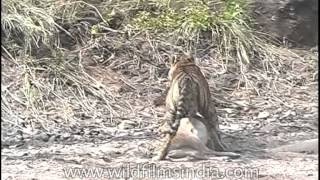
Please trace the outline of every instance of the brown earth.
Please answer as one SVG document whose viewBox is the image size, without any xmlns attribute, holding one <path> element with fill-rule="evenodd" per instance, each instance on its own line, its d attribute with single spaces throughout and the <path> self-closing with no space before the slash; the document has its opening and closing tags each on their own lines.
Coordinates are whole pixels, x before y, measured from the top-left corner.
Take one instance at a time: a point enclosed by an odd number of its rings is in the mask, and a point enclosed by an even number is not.
<svg viewBox="0 0 320 180">
<path fill-rule="evenodd" d="M 76 100 L 72 96 L 53 99 L 54 104 L 44 117 L 48 119 L 54 117 L 55 121 L 51 124 L 44 124 L 45 128 L 31 129 L 28 125 L 20 122 L 24 117 L 20 114 L 2 114 L 1 158 L 2 164 L 1 170 L 3 179 L 71 179 L 84 179 L 102 179 L 159 179 L 170 178 L 190 172 L 198 171 L 196 178 L 201 179 L 297 179 L 301 180 L 318 179 L 318 151 L 315 147 L 319 141 L 312 141 L 311 146 L 308 140 L 318 138 L 318 86 L 317 51 L 278 48 L 281 52 L 283 61 L 277 64 L 278 73 L 265 72 L 254 66 L 247 70 L 247 78 L 259 88 L 258 92 L 253 89 L 246 89 L 245 84 L 240 74 L 226 70 L 219 60 L 207 54 L 198 55 L 197 60 L 209 83 L 223 132 L 222 138 L 229 147 L 238 151 L 241 155 L 240 159 L 217 158 L 205 161 L 187 162 L 172 162 L 168 161 L 156 162 L 151 162 L 154 148 L 154 143 L 158 137 L 155 129 L 159 126 L 158 120 L 164 116 L 163 108 L 156 108 L 152 101 L 162 93 L 165 88 L 167 69 L 157 61 L 154 66 L 149 61 L 138 65 L 136 61 L 124 58 L 130 55 L 125 54 L 112 63 L 104 66 L 91 63 L 86 68 L 86 73 L 95 78 L 99 86 L 108 89 L 114 98 L 109 100 L 110 107 L 93 97 L 88 95 L 90 102 L 78 105 L 89 109 L 84 113 L 69 105 Z M 24 77 L 23 70 L 12 62 L 2 60 L 2 96 L 12 96 L 12 101 L 5 103 L 14 103 L 17 112 L 26 106 L 18 100 L 20 91 L 14 85 Z M 127 174 L 121 175 L 110 175 L 111 171 L 135 171 L 138 169 L 148 174 L 138 177 L 127 178 Z M 278 150 L 285 145 L 297 143 L 287 152 L 265 153 L 261 150 L 273 149 Z M 265 27 L 278 28 L 273 21 L 262 19 Z M 299 43 L 308 46 L 314 46 L 314 42 L 310 40 L 303 40 Z M 204 168 L 211 172 L 210 177 L 202 175 L 200 171 Z M 76 122 L 69 120 L 70 114 L 80 115 Z M 146 176 L 160 171 L 172 174 Z M 264 7 L 270 11 L 279 6 L 274 2 L 271 7 Z M 126 42 L 125 47 L 132 47 L 136 41 Z M 115 112 L 113 117 L 106 111 L 111 107 Z M 95 170 L 97 174 L 90 174 L 89 170 Z M 279 32 L 288 32 L 285 27 Z M 141 48 L 142 53 L 150 48 Z M 310 33 L 306 35 L 299 31 L 307 39 Z M 124 66 L 134 70 L 129 72 Z M 267 3 L 272 1 L 263 1 L 259 3 Z M 185 177 L 190 180 L 192 175 Z M 120 51 L 122 47 L 114 51 Z"/>
<path fill-rule="evenodd" d="M 280 74 L 276 76 L 270 76 L 270 82 L 259 81 L 258 73 L 253 71 L 255 75 L 249 78 L 258 78 L 255 83 L 262 83 L 261 87 L 273 86 L 278 90 L 273 92 L 260 89 L 260 97 L 253 91 L 249 91 L 244 88 L 232 91 L 228 90 L 237 84 L 227 85 L 238 77 L 228 73 L 218 74 L 218 62 L 204 57 L 201 66 L 209 81 L 216 103 L 222 131 L 230 135 L 223 135 L 224 142 L 233 149 L 240 150 L 242 157 L 238 159 L 217 158 L 213 160 L 192 162 L 175 162 L 165 161 L 154 164 L 159 171 L 168 168 L 173 171 L 176 167 L 180 173 L 189 168 L 196 171 L 204 167 L 211 169 L 214 173 L 219 172 L 221 176 L 225 175 L 225 179 L 239 179 L 239 177 L 250 176 L 254 179 L 318 179 L 318 154 L 314 152 L 302 152 L 314 149 L 305 147 L 297 153 L 279 153 L 272 155 L 260 152 L 264 149 L 270 149 L 295 142 L 318 138 L 318 104 L 317 83 L 314 77 L 315 63 L 308 64 L 316 59 L 311 60 L 312 53 L 299 50 L 300 54 L 304 54 L 303 59 L 296 57 L 287 57 L 292 65 L 287 64 L 287 74 Z M 156 119 L 163 117 L 164 111 L 160 108 L 155 108 L 151 101 L 161 93 L 156 91 L 157 83 L 160 84 L 159 88 L 165 88 L 157 80 L 152 88 L 147 84 L 152 84 L 152 79 L 145 78 L 143 85 L 129 75 L 121 78 L 135 89 L 128 89 L 128 85 L 121 82 L 114 88 L 116 93 L 118 86 L 128 90 L 119 92 L 123 102 L 127 101 L 132 106 L 132 112 L 121 116 L 117 126 L 110 126 L 111 122 L 107 117 L 103 120 L 88 118 L 82 122 L 73 130 L 60 130 L 55 134 L 48 134 L 41 131 L 17 132 L 3 130 L 2 141 L 2 179 L 66 179 L 65 168 L 89 168 L 103 171 L 105 175 L 97 175 L 108 179 L 110 168 L 118 169 L 122 166 L 126 166 L 144 165 L 152 173 L 152 160 L 153 143 L 157 138 L 155 130 L 158 125 Z M 105 79 L 104 83 L 111 85 L 116 84 L 117 79 Z M 10 87 L 10 81 L 4 81 L 2 87 Z M 8 68 L 3 74 L 9 75 Z M 88 174 L 83 176 L 94 176 Z M 11 77 L 13 81 L 16 77 Z M 75 177 L 81 176 L 74 174 Z"/>
<path fill-rule="evenodd" d="M 313 47 L 318 45 L 318 0 L 256 0 L 252 2 L 253 9 L 253 16 L 258 23 L 256 27 L 259 30 L 267 33 L 277 37 L 280 42 L 290 47 Z"/>
</svg>

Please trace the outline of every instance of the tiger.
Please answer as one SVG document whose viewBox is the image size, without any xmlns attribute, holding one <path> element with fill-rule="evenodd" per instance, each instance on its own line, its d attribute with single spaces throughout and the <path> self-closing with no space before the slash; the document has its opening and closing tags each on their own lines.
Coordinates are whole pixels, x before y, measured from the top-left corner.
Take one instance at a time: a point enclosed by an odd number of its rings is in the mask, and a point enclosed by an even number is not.
<svg viewBox="0 0 320 180">
<path fill-rule="evenodd" d="M 199 67 L 195 63 L 193 56 L 189 54 L 181 54 L 183 55 L 175 56 L 170 59 L 170 69 L 168 73 L 169 86 L 165 101 L 166 109 L 165 119 L 167 124 L 165 129 L 163 132 L 167 134 L 165 144 L 160 154 L 156 159 L 160 160 L 165 157 L 172 140 L 175 136 L 179 127 L 181 119 L 185 117 L 190 118 L 196 117 L 196 114 L 200 114 L 205 118 L 200 118 L 201 122 L 208 128 L 208 140 L 205 145 L 211 149 L 217 151 L 224 151 L 226 148 L 222 142 L 218 132 L 218 121 L 215 109 L 211 100 L 209 85 Z"/>
</svg>

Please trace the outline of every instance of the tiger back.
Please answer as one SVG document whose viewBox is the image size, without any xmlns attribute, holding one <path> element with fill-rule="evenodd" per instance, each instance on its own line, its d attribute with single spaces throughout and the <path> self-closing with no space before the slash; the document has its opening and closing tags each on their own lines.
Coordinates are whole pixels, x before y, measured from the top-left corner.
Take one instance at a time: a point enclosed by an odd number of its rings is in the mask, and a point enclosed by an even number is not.
<svg viewBox="0 0 320 180">
<path fill-rule="evenodd" d="M 166 97 L 166 104 L 167 112 L 171 112 L 171 118 L 178 119 L 189 116 L 190 117 L 198 113 L 205 115 L 209 111 L 210 95 L 209 86 L 206 80 L 199 67 L 195 64 L 193 56 L 182 55 L 182 56 L 175 58 L 171 61 L 171 67 L 169 73 L 170 87 Z"/>
</svg>

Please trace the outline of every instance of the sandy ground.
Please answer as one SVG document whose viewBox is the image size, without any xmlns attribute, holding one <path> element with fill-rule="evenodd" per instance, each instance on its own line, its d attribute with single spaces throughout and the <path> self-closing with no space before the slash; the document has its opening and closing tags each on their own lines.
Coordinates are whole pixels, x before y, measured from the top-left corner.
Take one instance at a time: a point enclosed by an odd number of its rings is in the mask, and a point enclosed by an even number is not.
<svg viewBox="0 0 320 180">
<path fill-rule="evenodd" d="M 210 76 L 210 66 L 204 62 L 201 66 L 208 79 L 210 86 L 219 89 L 213 92 L 217 105 L 217 109 L 222 131 L 227 134 L 222 136 L 226 144 L 233 149 L 239 150 L 241 155 L 240 159 L 215 158 L 204 161 L 186 161 L 174 162 L 168 161 L 152 162 L 151 158 L 154 154 L 154 145 L 158 138 L 156 130 L 159 124 L 154 120 L 163 117 L 164 113 L 163 107 L 156 107 L 151 103 L 155 96 L 161 94 L 153 91 L 147 91 L 144 84 L 134 84 L 136 88 L 145 93 L 143 96 L 126 91 L 122 97 L 122 101 L 131 100 L 136 118 L 119 119 L 120 123 L 115 126 L 108 126 L 111 122 L 106 118 L 103 122 L 93 118 L 89 118 L 71 131 L 66 130 L 53 135 L 46 134 L 41 131 L 35 131 L 29 135 L 25 133 L 15 134 L 8 130 L 4 129 L 2 139 L 2 179 L 60 179 L 71 178 L 80 179 L 84 177 L 91 179 L 102 177 L 106 179 L 113 178 L 128 179 L 130 173 L 132 179 L 158 179 L 183 177 L 187 179 L 193 178 L 204 179 L 210 178 L 235 179 L 318 179 L 318 153 L 281 153 L 273 154 L 263 153 L 259 150 L 274 148 L 299 141 L 318 138 L 318 105 L 317 84 L 313 79 L 313 71 L 306 73 L 299 73 L 297 69 L 290 69 L 300 75 L 293 82 L 304 81 L 287 89 L 286 84 L 279 84 L 277 94 L 273 96 L 262 88 L 260 96 L 241 88 L 234 91 L 219 91 L 220 81 L 224 80 L 221 75 L 216 81 L 214 76 Z M 304 69 L 311 66 L 304 62 L 296 63 L 295 67 Z M 278 75 L 277 78 L 288 79 L 288 75 Z M 132 82 L 129 78 L 126 82 Z"/>
<path fill-rule="evenodd" d="M 231 149 L 238 150 L 241 155 L 240 159 L 215 158 L 204 161 L 185 161 L 175 162 L 167 161 L 155 162 L 151 161 L 158 138 L 156 130 L 159 125 L 158 120 L 163 117 L 164 111 L 162 107 L 155 107 L 153 100 L 164 91 L 167 80 L 165 67 L 159 68 L 147 63 L 138 64 L 135 60 L 121 59 L 128 56 L 122 52 L 122 48 L 126 48 L 130 50 L 130 46 L 138 46 L 134 41 L 116 50 L 121 52 L 120 59 L 107 67 L 91 65 L 86 66 L 87 73 L 99 81 L 111 92 L 113 97 L 108 101 L 114 109 L 114 117 L 110 117 L 109 106 L 88 94 L 82 104 L 73 104 L 83 99 L 72 99 L 72 95 L 58 99 L 51 99 L 44 112 L 39 113 L 45 120 L 42 128 L 31 129 L 27 124 L 20 121 L 31 121 L 24 112 L 24 105 L 16 98 L 21 96 L 21 92 L 15 84 L 19 84 L 23 76 L 23 70 L 8 61 L 1 61 L 2 69 L 2 95 L 10 97 L 8 103 L 15 103 L 13 112 L 17 115 L 8 114 L 2 115 L 1 158 L 1 165 L 2 179 L 146 179 L 262 179 L 266 180 L 275 179 L 288 179 L 307 180 L 318 179 L 318 153 L 295 153 L 291 152 L 270 154 L 261 151 L 301 141 L 318 138 L 318 87 L 317 71 L 318 57 L 313 52 L 301 50 L 294 51 L 297 55 L 289 55 L 276 68 L 278 72 L 262 72 L 260 67 L 247 70 L 247 78 L 259 88 L 259 94 L 253 89 L 246 89 L 242 83 L 238 84 L 241 76 L 231 70 L 225 71 L 220 61 L 210 57 L 210 54 L 203 55 L 198 62 L 209 83 L 213 98 L 216 103 L 220 124 L 220 129 L 226 134 L 221 137 Z M 73 92 L 65 90 L 66 94 Z M 59 89 L 54 92 L 60 94 Z M 78 121 L 71 121 L 72 117 Z"/>
</svg>

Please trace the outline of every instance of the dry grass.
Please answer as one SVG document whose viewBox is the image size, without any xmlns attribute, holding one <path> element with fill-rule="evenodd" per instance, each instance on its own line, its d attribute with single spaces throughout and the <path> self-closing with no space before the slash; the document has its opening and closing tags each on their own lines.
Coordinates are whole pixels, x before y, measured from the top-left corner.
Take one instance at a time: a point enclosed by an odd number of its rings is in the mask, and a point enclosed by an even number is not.
<svg viewBox="0 0 320 180">
<path fill-rule="evenodd" d="M 232 72 L 239 76 L 237 89 L 244 82 L 248 90 L 253 89 L 259 94 L 260 88 L 254 80 L 259 79 L 259 81 L 270 80 L 269 76 L 273 74 L 279 74 L 284 65 L 282 54 L 277 47 L 268 43 L 269 39 L 256 33 L 250 28 L 243 7 L 231 3 L 224 6 L 218 5 L 216 1 L 205 2 L 194 8 L 186 6 L 187 19 L 175 16 L 180 10 L 164 1 L 140 1 L 134 0 L 121 2 L 117 1 L 107 1 L 100 4 L 92 4 L 88 1 L 58 1 L 38 2 L 9 0 L 3 3 L 3 8 L 1 24 L 6 37 L 2 49 L 5 53 L 2 65 L 6 69 L 1 73 L 6 77 L 2 83 L 2 103 L 3 120 L 18 129 L 31 128 L 42 128 L 49 132 L 56 132 L 61 126 L 69 128 L 77 127 L 81 124 L 89 125 L 99 120 L 99 125 L 109 119 L 105 125 L 114 125 L 119 121 L 126 118 L 137 118 L 142 117 L 136 104 L 145 105 L 146 102 L 139 101 L 140 94 L 153 96 L 163 89 L 163 79 L 165 79 L 167 58 L 179 51 L 190 51 L 200 60 L 209 60 L 220 65 L 222 72 L 227 73 Z M 87 67 L 97 67 L 98 75 L 101 69 L 111 69 L 118 73 L 121 83 L 127 88 L 125 92 L 114 92 L 111 85 L 92 75 L 88 72 Z M 38 58 L 30 53 L 38 49 L 50 49 Z M 219 8 L 219 19 L 212 19 L 215 14 L 208 11 L 214 7 Z M 115 29 L 111 28 L 113 20 L 122 22 L 120 26 Z M 152 9 L 156 12 L 163 13 L 161 17 L 149 14 Z M 170 30 L 177 21 L 182 24 L 174 31 Z M 63 42 L 74 41 L 71 46 L 64 47 Z M 145 17 L 154 16 L 153 22 L 146 21 Z M 160 18 L 164 24 L 151 24 Z M 255 74 L 251 73 L 252 66 L 260 71 Z M 151 109 L 153 118 L 157 118 L 157 112 Z M 217 75 L 217 70 L 211 74 Z M 204 10 L 198 7 L 206 7 Z"/>
</svg>

